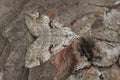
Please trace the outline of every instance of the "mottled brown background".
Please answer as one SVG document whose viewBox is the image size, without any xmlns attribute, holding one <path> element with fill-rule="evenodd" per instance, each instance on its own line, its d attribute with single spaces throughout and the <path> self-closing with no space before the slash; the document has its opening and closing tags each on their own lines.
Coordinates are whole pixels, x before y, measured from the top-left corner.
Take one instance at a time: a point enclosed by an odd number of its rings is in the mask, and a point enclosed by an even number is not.
<svg viewBox="0 0 120 80">
<path fill-rule="evenodd" d="M 29 32 L 25 24 L 24 17 L 24 13 L 28 10 L 36 10 L 40 12 L 40 14 L 46 14 L 52 18 L 59 17 L 63 23 L 67 26 L 71 27 L 71 28 L 75 33 L 80 35 L 83 37 L 88 37 L 90 34 L 85 31 L 86 30 L 86 26 L 90 27 L 91 27 L 91 25 L 93 30 L 91 30 L 93 35 L 92 40 L 96 41 L 97 43 L 96 39 L 94 40 L 93 38 L 103 39 L 103 42 L 108 41 L 108 43 L 112 43 L 112 45 L 117 46 L 119 46 L 120 38 L 120 24 L 117 27 L 113 26 L 113 30 L 114 28 L 116 33 L 117 31 L 117 37 L 109 36 L 102 33 L 104 30 L 102 27 L 102 23 L 101 15 L 102 17 L 105 11 L 105 8 L 109 8 L 109 6 L 112 6 L 118 0 L 30 0 L 0 0 L 0 80 L 52 80 L 56 73 L 56 69 L 54 65 L 52 65 L 50 61 L 49 61 L 44 64 L 34 68 L 30 69 L 25 68 L 24 66 L 25 58 L 25 54 L 28 47 L 34 40 L 34 39 Z M 102 62 L 92 62 L 89 65 L 92 66 L 86 69 L 81 68 L 80 72 L 77 75 L 76 79 L 69 78 L 71 79 L 68 80 L 120 80 L 120 63 L 119 56 L 115 57 L 115 59 L 109 58 L 112 60 L 106 60 L 106 63 Z M 89 60 L 85 59 L 87 58 L 90 59 L 89 55 L 83 53 L 83 54 L 86 58 L 82 58 L 82 56 L 80 62 L 88 61 L 89 63 Z M 80 45 L 91 45 L 89 41 L 89 38 L 84 40 L 87 42 L 81 41 Z M 116 7 L 111 7 L 110 10 L 112 9 L 116 10 L 120 13 L 120 7 L 119 5 Z M 88 19 L 86 21 L 82 21 L 86 15 Z M 102 59 L 107 59 L 105 58 L 107 57 L 102 55 Z M 97 72 L 98 70 L 102 72 L 102 75 Z M 120 15 L 119 16 L 118 23 L 120 23 Z M 115 54 L 112 51 L 113 55 L 110 56 L 112 56 Z M 96 6 L 98 5 L 103 5 L 101 6 Z M 84 44 L 88 42 L 89 44 Z M 106 38 L 109 39 L 109 40 L 106 40 Z M 103 46 L 98 46 L 101 47 Z"/>
</svg>

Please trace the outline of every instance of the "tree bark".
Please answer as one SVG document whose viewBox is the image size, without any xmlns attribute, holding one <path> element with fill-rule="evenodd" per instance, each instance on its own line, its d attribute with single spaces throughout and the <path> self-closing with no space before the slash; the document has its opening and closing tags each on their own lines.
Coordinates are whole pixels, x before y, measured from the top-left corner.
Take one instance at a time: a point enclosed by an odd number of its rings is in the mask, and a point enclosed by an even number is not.
<svg viewBox="0 0 120 80">
<path fill-rule="evenodd" d="M 41 14 L 45 14 L 49 16 L 51 18 L 60 18 L 61 22 L 63 22 L 65 26 L 69 26 L 76 34 L 80 35 L 80 37 L 78 43 L 76 43 L 76 49 L 75 54 L 79 55 L 78 57 L 77 55 L 78 62 L 74 70 L 75 72 L 68 77 L 68 80 L 78 80 L 82 79 L 87 80 L 120 80 L 119 73 L 120 75 L 120 58 L 119 60 L 120 54 L 120 8 L 119 1 L 115 0 L 30 0 L 1 0 L 0 3 L 0 80 L 53 80 L 54 77 L 57 71 L 54 65 L 49 61 L 44 64 L 40 65 L 40 66 L 29 69 L 25 67 L 25 58 L 26 52 L 31 43 L 34 42 L 35 39 L 31 34 L 27 28 L 25 23 L 24 16 L 25 12 L 29 10 L 36 10 Z M 79 67 L 79 65 L 81 65 L 84 67 Z M 84 63 L 87 65 L 82 65 Z"/>
</svg>

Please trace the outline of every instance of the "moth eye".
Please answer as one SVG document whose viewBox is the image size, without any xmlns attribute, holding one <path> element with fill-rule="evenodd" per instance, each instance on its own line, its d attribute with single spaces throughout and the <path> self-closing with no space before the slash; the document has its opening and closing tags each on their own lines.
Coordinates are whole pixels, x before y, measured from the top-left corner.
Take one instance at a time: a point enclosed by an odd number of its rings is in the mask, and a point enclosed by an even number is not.
<svg viewBox="0 0 120 80">
<path fill-rule="evenodd" d="M 64 35 L 67 37 L 68 37 L 68 35 Z"/>
</svg>

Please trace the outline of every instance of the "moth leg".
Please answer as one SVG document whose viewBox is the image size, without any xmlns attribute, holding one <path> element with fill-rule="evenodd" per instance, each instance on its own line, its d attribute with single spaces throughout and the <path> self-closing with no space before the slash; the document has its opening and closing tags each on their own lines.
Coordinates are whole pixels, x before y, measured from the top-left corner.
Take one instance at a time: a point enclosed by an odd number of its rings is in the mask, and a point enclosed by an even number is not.
<svg viewBox="0 0 120 80">
<path fill-rule="evenodd" d="M 55 62 L 54 62 L 57 55 L 57 53 L 59 53 L 64 47 L 60 45 L 59 45 L 54 44 L 50 46 L 49 50 L 52 54 L 51 55 L 50 60 L 52 64 L 55 64 Z"/>
<path fill-rule="evenodd" d="M 56 20 L 52 20 L 54 21 L 51 21 L 50 25 L 54 28 L 62 28 L 63 24 Z"/>
<path fill-rule="evenodd" d="M 63 48 L 64 50 L 64 46 L 61 45 L 63 44 L 57 45 L 59 44 L 54 44 L 52 48 L 51 47 L 51 51 L 55 54 L 59 53 Z"/>
</svg>

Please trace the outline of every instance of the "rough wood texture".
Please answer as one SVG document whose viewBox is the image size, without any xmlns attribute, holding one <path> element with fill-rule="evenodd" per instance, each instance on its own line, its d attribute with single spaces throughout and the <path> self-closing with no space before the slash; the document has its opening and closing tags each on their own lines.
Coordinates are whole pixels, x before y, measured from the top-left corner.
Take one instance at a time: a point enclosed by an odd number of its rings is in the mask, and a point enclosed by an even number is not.
<svg viewBox="0 0 120 80">
<path fill-rule="evenodd" d="M 81 80 L 79 79 L 88 80 L 120 80 L 119 73 L 120 75 L 120 1 L 118 0 L 30 0 L 32 1 L 26 0 L 0 0 L 0 80 L 53 80 L 57 72 L 60 76 L 61 74 L 63 79 L 62 80 L 68 79 L 66 80 Z M 73 69 L 70 69 L 71 65 L 71 63 L 67 65 L 62 65 L 70 61 L 75 62 L 69 59 L 71 59 L 71 56 L 66 57 L 64 61 L 59 60 L 64 57 L 60 55 L 60 59 L 56 62 L 63 66 L 57 71 L 56 67 L 53 65 L 57 65 L 54 62 L 54 58 L 49 61 L 48 61 L 41 65 L 30 69 L 26 68 L 25 67 L 25 56 L 28 48 L 36 39 L 36 37 L 33 37 L 29 31 L 26 24 L 25 23 L 25 19 L 24 19 L 26 11 L 30 11 L 28 10 L 37 10 L 40 14 L 44 14 L 48 16 L 52 19 L 59 18 L 60 20 L 64 25 L 65 26 L 69 26 L 75 34 L 80 35 L 80 38 L 75 43 L 69 51 L 70 46 L 66 47 L 68 50 L 67 52 L 64 48 L 63 51 L 59 54 L 69 54 L 71 49 L 73 49 L 72 53 L 76 60 L 75 64 Z M 63 70 L 67 73 L 71 72 L 66 78 L 66 74 L 62 75 Z M 50 63 L 53 62 L 54 64 Z"/>
</svg>

